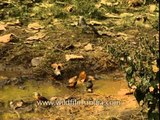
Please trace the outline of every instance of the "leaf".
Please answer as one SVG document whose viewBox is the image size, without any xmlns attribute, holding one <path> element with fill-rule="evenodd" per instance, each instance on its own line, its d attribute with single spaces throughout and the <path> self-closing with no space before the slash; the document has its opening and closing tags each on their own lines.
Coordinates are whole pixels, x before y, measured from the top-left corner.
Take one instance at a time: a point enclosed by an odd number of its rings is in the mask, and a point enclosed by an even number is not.
<svg viewBox="0 0 160 120">
<path fill-rule="evenodd" d="M 7 35 L 0 36 L 0 43 L 7 43 L 14 39 L 15 37 L 15 35 L 11 33 L 9 34 L 5 34 Z"/>
</svg>

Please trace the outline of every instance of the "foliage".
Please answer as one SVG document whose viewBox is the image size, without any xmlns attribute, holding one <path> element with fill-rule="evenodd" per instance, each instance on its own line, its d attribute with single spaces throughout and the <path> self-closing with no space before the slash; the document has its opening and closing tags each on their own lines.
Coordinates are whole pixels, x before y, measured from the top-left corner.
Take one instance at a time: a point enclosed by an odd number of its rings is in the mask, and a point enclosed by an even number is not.
<svg viewBox="0 0 160 120">
<path fill-rule="evenodd" d="M 138 43 L 131 44 L 129 40 L 128 44 L 126 40 L 118 45 L 117 47 L 115 43 L 115 45 L 110 45 L 108 46 L 109 52 L 111 52 L 119 61 L 121 68 L 125 71 L 126 75 L 126 79 L 128 83 L 128 86 L 131 88 L 135 87 L 135 91 L 134 94 L 139 104 L 141 104 L 144 112 L 145 110 L 148 114 L 148 118 L 151 119 L 156 119 L 155 113 L 157 116 L 158 112 L 158 107 L 159 99 L 158 101 L 159 91 L 159 85 L 158 81 L 159 77 L 159 69 L 160 59 L 158 59 L 158 42 L 155 37 L 155 39 L 154 40 L 150 40 L 146 37 L 147 38 L 142 37 L 136 42 Z M 147 106 L 147 109 L 144 108 Z"/>
</svg>

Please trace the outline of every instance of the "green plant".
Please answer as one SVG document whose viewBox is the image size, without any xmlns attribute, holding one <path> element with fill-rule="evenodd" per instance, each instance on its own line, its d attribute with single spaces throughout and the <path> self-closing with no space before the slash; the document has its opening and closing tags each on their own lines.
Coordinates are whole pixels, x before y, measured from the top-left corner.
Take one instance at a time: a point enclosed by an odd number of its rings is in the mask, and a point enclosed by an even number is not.
<svg viewBox="0 0 160 120">
<path fill-rule="evenodd" d="M 126 79 L 128 83 L 128 85 L 132 90 L 134 86 L 135 91 L 134 94 L 139 104 L 142 105 L 143 111 L 144 113 L 147 112 L 149 120 L 157 120 L 159 98 L 158 100 L 159 92 L 159 82 L 158 84 L 159 76 L 159 69 L 160 59 L 158 59 L 158 44 L 156 40 L 157 39 L 150 40 L 147 38 L 141 37 L 137 42 L 136 40 L 136 45 L 131 44 L 126 41 L 118 44 L 121 44 L 119 45 L 115 44 L 113 45 L 109 45 L 108 48 L 109 52 L 112 53 L 115 58 L 118 59 L 121 67 L 125 72 L 126 74 Z M 138 43 L 138 48 L 137 46 Z"/>
</svg>

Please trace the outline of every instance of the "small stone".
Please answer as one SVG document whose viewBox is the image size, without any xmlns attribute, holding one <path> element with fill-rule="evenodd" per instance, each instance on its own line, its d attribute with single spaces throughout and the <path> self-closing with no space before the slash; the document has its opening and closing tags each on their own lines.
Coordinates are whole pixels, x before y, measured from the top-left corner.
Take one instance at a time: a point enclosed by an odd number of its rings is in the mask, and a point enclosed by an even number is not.
<svg viewBox="0 0 160 120">
<path fill-rule="evenodd" d="M 31 60 L 31 65 L 35 67 L 36 67 L 41 64 L 41 63 L 43 59 L 43 57 L 36 57 Z"/>
</svg>

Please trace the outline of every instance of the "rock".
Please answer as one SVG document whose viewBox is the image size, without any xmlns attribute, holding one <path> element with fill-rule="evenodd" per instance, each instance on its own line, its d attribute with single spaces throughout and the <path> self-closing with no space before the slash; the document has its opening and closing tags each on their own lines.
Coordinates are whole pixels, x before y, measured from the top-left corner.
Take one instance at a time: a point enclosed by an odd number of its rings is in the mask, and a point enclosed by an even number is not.
<svg viewBox="0 0 160 120">
<path fill-rule="evenodd" d="M 77 55 L 71 54 L 69 55 L 65 55 L 66 61 L 73 60 L 80 60 L 85 58 L 81 55 Z"/>
<path fill-rule="evenodd" d="M 149 6 L 149 10 L 152 14 L 156 9 L 156 5 L 153 5 L 153 4 Z"/>
<path fill-rule="evenodd" d="M 29 40 L 38 40 L 44 38 L 46 34 L 44 33 L 38 32 L 40 33 L 35 34 L 35 35 L 28 38 L 26 39 Z"/>
<path fill-rule="evenodd" d="M 92 44 L 88 43 L 90 44 L 87 44 L 84 48 L 85 51 L 92 51 L 93 49 L 93 48 Z"/>
<path fill-rule="evenodd" d="M 39 23 L 35 22 L 36 23 L 30 23 L 28 26 L 29 29 L 38 30 L 45 28 L 43 27 L 45 26 L 41 26 Z"/>
<path fill-rule="evenodd" d="M 43 60 L 43 57 L 36 57 L 31 60 L 31 65 L 34 67 L 38 67 L 36 66 L 40 65 Z"/>
<path fill-rule="evenodd" d="M 16 36 L 14 34 L 10 33 L 11 34 L 5 34 L 7 35 L 0 36 L 0 43 L 7 43 L 11 41 L 15 40 Z"/>
</svg>

